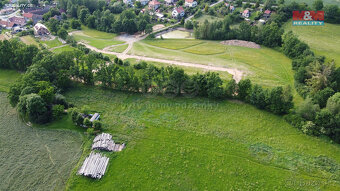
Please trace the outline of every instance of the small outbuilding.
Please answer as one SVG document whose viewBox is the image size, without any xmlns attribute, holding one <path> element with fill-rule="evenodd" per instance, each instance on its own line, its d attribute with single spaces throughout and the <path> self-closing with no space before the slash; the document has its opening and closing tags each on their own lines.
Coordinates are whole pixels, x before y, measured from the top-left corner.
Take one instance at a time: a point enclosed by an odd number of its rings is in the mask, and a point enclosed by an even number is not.
<svg viewBox="0 0 340 191">
<path fill-rule="evenodd" d="M 91 118 L 90 121 L 92 122 L 96 120 L 99 120 L 100 116 L 99 113 L 95 113 Z"/>
</svg>

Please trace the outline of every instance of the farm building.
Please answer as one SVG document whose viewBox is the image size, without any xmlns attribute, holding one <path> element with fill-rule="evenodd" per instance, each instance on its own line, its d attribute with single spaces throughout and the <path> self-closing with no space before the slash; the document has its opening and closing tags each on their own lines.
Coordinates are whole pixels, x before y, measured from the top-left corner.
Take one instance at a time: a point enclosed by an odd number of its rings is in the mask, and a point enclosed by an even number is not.
<svg viewBox="0 0 340 191">
<path fill-rule="evenodd" d="M 99 113 L 96 113 L 91 117 L 90 121 L 92 122 L 99 119 L 100 117 Z"/>
<path fill-rule="evenodd" d="M 41 36 L 45 35 L 49 35 L 50 33 L 46 26 L 40 23 L 37 23 L 34 27 L 34 34 L 37 35 Z"/>
</svg>

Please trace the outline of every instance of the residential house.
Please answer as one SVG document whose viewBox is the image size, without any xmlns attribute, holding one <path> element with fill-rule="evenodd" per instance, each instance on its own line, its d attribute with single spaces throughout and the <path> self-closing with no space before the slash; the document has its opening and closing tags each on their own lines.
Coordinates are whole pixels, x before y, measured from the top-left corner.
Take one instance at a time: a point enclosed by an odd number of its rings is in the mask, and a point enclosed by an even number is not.
<svg viewBox="0 0 340 191">
<path fill-rule="evenodd" d="M 23 17 L 19 17 L 15 16 L 8 19 L 11 23 L 12 22 L 18 26 L 22 26 L 26 25 L 26 21 Z"/>
<path fill-rule="evenodd" d="M 138 0 L 141 4 L 143 6 L 147 5 L 149 2 L 149 0 Z"/>
<path fill-rule="evenodd" d="M 150 1 L 148 5 L 149 9 L 155 10 L 154 11 L 158 9 L 161 3 L 156 0 L 151 0 L 153 1 Z"/>
<path fill-rule="evenodd" d="M 197 2 L 194 0 L 185 0 L 185 7 L 196 7 L 197 6 Z"/>
<path fill-rule="evenodd" d="M 269 19 L 269 18 L 271 15 L 271 11 L 267 9 L 266 11 L 265 9 L 263 16 L 265 19 Z"/>
<path fill-rule="evenodd" d="M 124 3 L 128 5 L 133 5 L 133 1 L 131 0 L 123 0 Z"/>
<path fill-rule="evenodd" d="M 175 2 L 175 0 L 165 0 L 166 4 L 174 4 Z"/>
<path fill-rule="evenodd" d="M 49 35 L 50 33 L 46 26 L 40 23 L 37 23 L 34 27 L 34 34 L 37 36 Z"/>
<path fill-rule="evenodd" d="M 39 22 L 41 19 L 42 21 L 42 15 L 38 15 L 30 13 L 24 13 L 23 16 L 26 21 L 26 22 L 30 20 L 34 21 L 33 22 L 33 24 L 35 24 Z"/>
<path fill-rule="evenodd" d="M 174 8 L 174 10 L 172 12 L 172 17 L 175 18 L 184 17 L 185 13 L 185 12 L 182 6 Z"/>
<path fill-rule="evenodd" d="M 242 12 L 242 16 L 245 18 L 249 18 L 251 14 L 250 10 L 248 9 L 247 9 Z"/>
<path fill-rule="evenodd" d="M 235 7 L 231 5 L 229 8 L 229 10 L 232 14 L 234 12 L 235 8 Z"/>
<path fill-rule="evenodd" d="M 16 10 L 12 8 L 4 8 L 6 9 L 1 9 L 0 11 L 0 15 L 7 15 L 12 13 Z"/>
<path fill-rule="evenodd" d="M 11 29 L 16 26 L 16 24 L 12 22 L 3 20 L 0 20 L 0 24 L 2 28 L 9 29 Z"/>
</svg>

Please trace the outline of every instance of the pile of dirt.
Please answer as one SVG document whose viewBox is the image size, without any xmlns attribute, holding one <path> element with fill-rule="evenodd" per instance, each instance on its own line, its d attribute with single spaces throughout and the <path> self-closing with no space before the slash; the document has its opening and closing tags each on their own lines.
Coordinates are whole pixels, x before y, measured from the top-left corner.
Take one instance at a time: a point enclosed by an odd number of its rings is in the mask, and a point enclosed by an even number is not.
<svg viewBox="0 0 340 191">
<path fill-rule="evenodd" d="M 262 47 L 261 46 L 253 42 L 240 40 L 229 40 L 225 41 L 222 41 L 221 44 L 226 45 L 239 46 L 243 47 L 254 48 L 258 49 Z"/>
</svg>

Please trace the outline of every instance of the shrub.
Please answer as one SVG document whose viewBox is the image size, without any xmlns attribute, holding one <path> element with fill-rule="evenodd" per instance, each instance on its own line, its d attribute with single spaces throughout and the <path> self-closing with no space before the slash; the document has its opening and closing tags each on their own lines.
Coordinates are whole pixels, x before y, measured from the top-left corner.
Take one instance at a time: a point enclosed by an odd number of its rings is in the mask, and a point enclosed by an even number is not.
<svg viewBox="0 0 340 191">
<path fill-rule="evenodd" d="M 92 121 L 91 123 L 90 119 L 86 118 L 84 120 L 84 124 L 87 128 L 91 128 L 92 126 Z"/>
<path fill-rule="evenodd" d="M 311 121 L 307 121 L 302 127 L 303 134 L 304 133 L 308 135 L 310 135 L 319 136 L 320 134 L 320 128 L 317 126 Z"/>
<path fill-rule="evenodd" d="M 64 113 L 64 106 L 62 105 L 53 105 L 52 110 L 52 115 L 53 119 L 60 119 Z"/>
<path fill-rule="evenodd" d="M 101 130 L 102 128 L 102 123 L 99 121 L 94 121 L 93 124 L 94 129 L 97 130 Z"/>
</svg>

